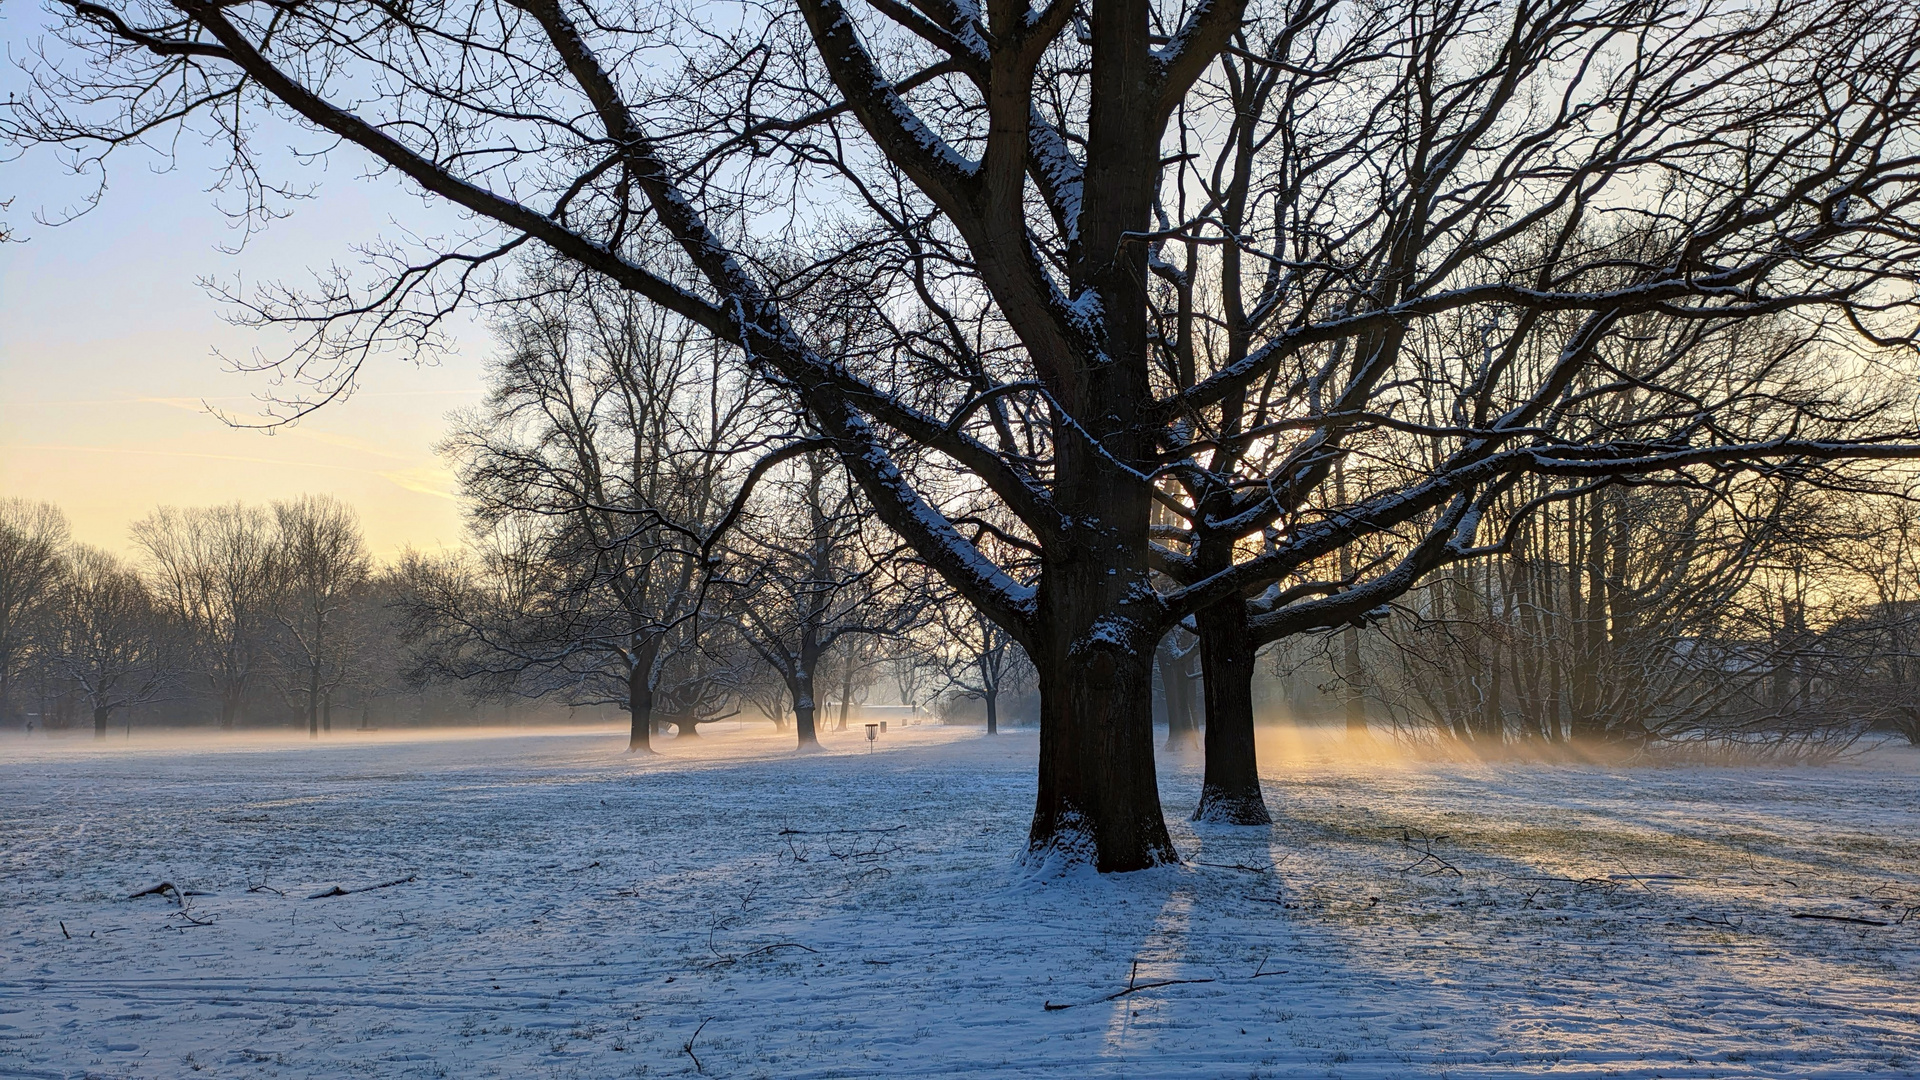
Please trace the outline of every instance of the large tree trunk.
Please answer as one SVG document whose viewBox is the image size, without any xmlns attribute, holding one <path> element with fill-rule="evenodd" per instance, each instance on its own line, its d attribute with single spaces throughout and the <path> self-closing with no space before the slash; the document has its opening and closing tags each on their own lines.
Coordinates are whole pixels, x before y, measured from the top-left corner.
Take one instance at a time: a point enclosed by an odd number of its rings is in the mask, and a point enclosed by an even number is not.
<svg viewBox="0 0 1920 1080">
<path fill-rule="evenodd" d="M 1203 671 L 1203 691 L 1206 711 L 1204 780 L 1201 797 L 1193 820 L 1236 825 L 1263 825 L 1272 822 L 1259 785 L 1254 734 L 1252 685 L 1257 647 L 1247 622 L 1244 601 L 1236 594 L 1197 613 Z"/>
<path fill-rule="evenodd" d="M 1162 816 L 1155 772 L 1151 702 L 1153 638 L 1143 632 L 1127 633 L 1128 624 L 1116 617 L 1131 574 L 1111 573 L 1091 558 L 1050 567 L 1040 594 L 1042 637 L 1031 655 L 1039 673 L 1041 725 L 1037 802 L 1026 861 L 1033 869 L 1090 861 L 1101 872 L 1130 872 L 1178 860 Z M 1142 591 L 1148 588 L 1143 572 L 1132 579 Z"/>
<path fill-rule="evenodd" d="M 110 706 L 94 706 L 93 713 L 94 731 L 96 739 L 102 739 L 106 738 L 110 711 Z"/>
</svg>

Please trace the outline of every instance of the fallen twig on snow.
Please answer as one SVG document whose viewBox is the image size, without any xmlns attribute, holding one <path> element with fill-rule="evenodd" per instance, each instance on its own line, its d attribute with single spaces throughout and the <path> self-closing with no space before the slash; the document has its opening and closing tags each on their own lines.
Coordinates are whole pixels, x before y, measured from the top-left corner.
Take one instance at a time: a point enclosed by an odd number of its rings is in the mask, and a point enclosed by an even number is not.
<svg viewBox="0 0 1920 1080">
<path fill-rule="evenodd" d="M 346 889 L 336 884 L 329 889 L 310 895 L 308 899 L 316 899 L 360 893 L 382 889 L 416 881 L 418 875 L 410 875 L 406 877 L 355 889 Z"/>
<path fill-rule="evenodd" d="M 783 942 L 757 948 L 736 956 L 723 956 L 702 966 L 703 970 L 732 965 L 742 960 L 761 954 L 784 948 L 795 948 L 817 954 L 817 950 L 795 942 Z"/>
<path fill-rule="evenodd" d="M 1139 991 L 1174 985 L 1182 985 L 1217 982 L 1215 978 L 1159 980 L 1145 983 L 1136 983 L 1138 963 L 1137 959 L 1133 964 L 1127 987 L 1110 995 L 1089 1001 L 1054 1004 L 1049 1001 L 1043 1001 L 1043 1008 L 1047 1011 L 1060 1011 L 1081 1005 L 1098 1004 L 1115 1000 Z"/>
<path fill-rule="evenodd" d="M 1708 925 L 1740 930 L 1741 925 L 1725 919 L 1716 920 L 1694 915 L 1683 916 L 1682 921 L 1692 921 Z"/>
<path fill-rule="evenodd" d="M 1202 862 L 1196 862 L 1192 865 L 1207 867 L 1236 870 L 1254 873 L 1263 874 L 1271 872 L 1270 868 L 1254 866 L 1236 863 L 1232 864 L 1222 864 Z"/>
<path fill-rule="evenodd" d="M 702 1021 L 695 1031 L 683 1045 L 683 1051 L 693 1060 L 697 1073 L 704 1074 L 704 1067 L 693 1052 L 693 1045 L 698 1036 L 712 1017 L 708 1017 Z"/>
<path fill-rule="evenodd" d="M 1450 862 L 1433 851 L 1431 844 L 1449 839 L 1448 835 L 1429 835 L 1420 830 L 1415 830 L 1402 826 L 1399 840 L 1403 847 L 1411 851 L 1418 851 L 1422 857 L 1413 863 L 1400 869 L 1399 873 L 1407 873 L 1420 868 L 1431 862 L 1433 867 L 1423 872 L 1425 876 L 1436 876 L 1448 873 L 1461 878 L 1461 872 Z M 1412 836 L 1412 832 L 1422 832 L 1419 837 Z M 1416 842 L 1420 844 L 1418 848 L 1414 846 Z"/>
<path fill-rule="evenodd" d="M 1885 926 L 1890 925 L 1887 921 L 1848 916 L 1813 913 L 1794 913 L 1791 917 L 1797 919 L 1806 919 L 1830 921 L 1876 926 Z"/>
</svg>

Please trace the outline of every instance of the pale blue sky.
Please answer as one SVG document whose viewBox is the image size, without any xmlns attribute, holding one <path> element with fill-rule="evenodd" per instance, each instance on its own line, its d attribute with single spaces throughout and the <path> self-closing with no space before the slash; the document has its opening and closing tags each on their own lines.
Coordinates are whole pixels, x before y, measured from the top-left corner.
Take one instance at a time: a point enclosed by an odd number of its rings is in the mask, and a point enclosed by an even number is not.
<svg viewBox="0 0 1920 1080">
<path fill-rule="evenodd" d="M 302 179 L 319 184 L 318 197 L 229 255 L 239 238 L 206 189 L 213 179 L 207 152 L 191 146 L 171 173 L 155 157 L 119 159 L 104 204 L 75 222 L 53 228 L 33 221 L 83 199 L 92 182 L 71 175 L 52 153 L 0 164 L 0 199 L 14 199 L 5 215 L 26 242 L 0 246 L 0 494 L 50 500 L 64 507 L 80 540 L 126 552 L 128 524 L 157 505 L 267 500 L 306 493 L 331 492 L 359 507 L 372 548 L 386 556 L 407 545 L 430 547 L 459 542 L 462 528 L 448 473 L 430 449 L 445 431 L 448 411 L 478 401 L 488 336 L 470 323 L 460 329 L 457 354 L 428 369 L 392 360 L 375 361 L 361 374 L 359 393 L 275 434 L 229 428 L 207 412 L 201 401 L 241 415 L 256 415 L 267 377 L 233 373 L 219 357 L 273 349 L 275 338 L 224 323 L 221 306 L 196 283 L 200 278 L 301 281 L 309 268 L 354 260 L 351 245 L 395 232 L 392 221 L 434 227 L 419 201 L 385 183 L 364 178 L 358 159 L 345 152 L 321 168 L 300 169 Z M 40 13 L 24 3 L 6 9 L 0 32 L 16 57 Z M 0 77 L 0 94 L 19 79 L 10 62 Z"/>
</svg>

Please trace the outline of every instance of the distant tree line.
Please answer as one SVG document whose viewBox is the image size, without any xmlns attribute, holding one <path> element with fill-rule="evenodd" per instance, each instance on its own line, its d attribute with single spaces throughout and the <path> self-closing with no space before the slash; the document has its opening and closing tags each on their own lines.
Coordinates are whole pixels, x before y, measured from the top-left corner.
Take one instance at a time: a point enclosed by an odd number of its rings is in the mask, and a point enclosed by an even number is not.
<svg viewBox="0 0 1920 1080">
<path fill-rule="evenodd" d="M 353 510 L 326 496 L 308 496 L 262 506 L 162 507 L 131 526 L 135 560 L 70 540 L 64 515 L 52 504 L 0 499 L 0 717 L 13 726 L 90 727 L 100 736 L 140 715 L 144 723 L 212 722 L 226 730 L 247 723 L 299 723 L 317 735 L 340 723 L 367 727 L 375 713 L 421 720 L 471 708 L 449 693 L 405 678 L 405 645 L 394 602 L 404 589 L 393 569 L 373 565 Z"/>
</svg>

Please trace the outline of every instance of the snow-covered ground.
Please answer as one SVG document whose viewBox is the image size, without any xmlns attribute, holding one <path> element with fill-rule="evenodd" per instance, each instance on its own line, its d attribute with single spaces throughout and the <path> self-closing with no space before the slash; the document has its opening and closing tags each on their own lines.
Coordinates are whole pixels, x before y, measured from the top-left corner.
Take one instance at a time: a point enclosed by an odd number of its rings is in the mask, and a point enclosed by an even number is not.
<svg viewBox="0 0 1920 1080">
<path fill-rule="evenodd" d="M 1268 748 L 1272 830 L 1191 828 L 1198 761 L 1165 759 L 1162 790 L 1187 866 L 1115 878 L 1029 879 L 1013 866 L 1031 811 L 1033 735 L 896 727 L 870 756 L 859 733 L 828 734 L 828 753 L 795 758 L 771 732 L 726 726 L 639 762 L 608 732 L 174 744 L 0 743 L 0 1076 L 486 1077 L 1185 1076 L 1911 1076 L 1920 1066 L 1920 911 L 1920 755 L 1892 747 L 1838 767 L 1753 770 L 1350 761 L 1282 740 Z M 164 880 L 188 894 L 132 898 Z"/>
</svg>

